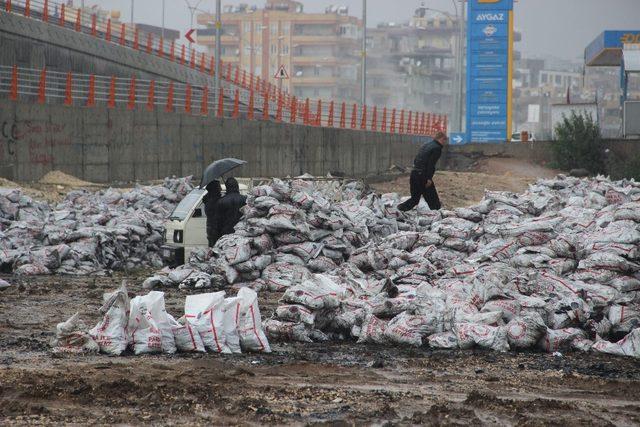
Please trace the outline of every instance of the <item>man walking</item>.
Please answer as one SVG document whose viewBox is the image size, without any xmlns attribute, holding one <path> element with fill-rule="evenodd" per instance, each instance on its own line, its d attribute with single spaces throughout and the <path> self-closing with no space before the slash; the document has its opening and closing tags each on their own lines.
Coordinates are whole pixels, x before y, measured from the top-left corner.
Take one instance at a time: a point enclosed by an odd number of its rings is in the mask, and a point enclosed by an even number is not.
<svg viewBox="0 0 640 427">
<path fill-rule="evenodd" d="M 442 149 L 448 142 L 448 138 L 444 132 L 438 132 L 433 141 L 427 142 L 423 144 L 414 160 L 414 167 L 410 176 L 410 186 L 411 198 L 397 206 L 400 211 L 408 211 L 418 205 L 421 197 L 424 197 L 431 210 L 439 210 L 441 205 L 435 185 L 433 182 L 433 176 L 435 172 L 435 166 L 441 155 Z"/>
</svg>

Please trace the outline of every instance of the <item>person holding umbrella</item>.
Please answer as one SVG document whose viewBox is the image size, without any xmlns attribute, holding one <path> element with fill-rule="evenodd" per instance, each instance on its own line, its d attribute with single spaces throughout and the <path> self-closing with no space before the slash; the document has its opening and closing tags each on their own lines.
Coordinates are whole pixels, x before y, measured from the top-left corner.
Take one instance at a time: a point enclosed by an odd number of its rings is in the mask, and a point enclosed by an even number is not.
<svg viewBox="0 0 640 427">
<path fill-rule="evenodd" d="M 221 187 L 220 183 L 217 179 L 210 182 L 206 187 L 207 193 L 205 196 L 203 201 L 205 206 L 206 222 L 206 228 L 208 244 L 209 247 L 213 247 L 215 244 L 219 236 L 216 230 L 216 221 L 215 219 L 217 203 L 221 197 Z"/>
<path fill-rule="evenodd" d="M 246 203 L 246 196 L 240 194 L 238 181 L 234 178 L 230 177 L 225 182 L 226 191 L 224 196 L 216 203 L 215 217 L 216 231 L 218 239 L 224 235 L 234 233 L 234 226 L 238 223 L 242 216 L 241 209 Z"/>
</svg>

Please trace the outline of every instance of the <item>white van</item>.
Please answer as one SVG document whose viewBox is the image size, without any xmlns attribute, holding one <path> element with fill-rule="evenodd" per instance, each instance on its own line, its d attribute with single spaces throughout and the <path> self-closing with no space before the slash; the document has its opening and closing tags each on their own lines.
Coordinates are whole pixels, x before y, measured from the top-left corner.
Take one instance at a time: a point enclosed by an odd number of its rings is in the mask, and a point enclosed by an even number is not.
<svg viewBox="0 0 640 427">
<path fill-rule="evenodd" d="M 162 247 L 162 256 L 170 265 L 175 266 L 184 264 L 194 250 L 208 247 L 208 242 L 206 230 L 206 219 L 204 200 L 208 190 L 201 188 L 195 188 L 180 202 L 171 214 L 165 224 L 165 243 Z M 253 187 L 253 180 L 249 178 L 237 178 L 241 194 L 248 195 Z M 227 191 L 222 184 L 222 196 Z"/>
</svg>

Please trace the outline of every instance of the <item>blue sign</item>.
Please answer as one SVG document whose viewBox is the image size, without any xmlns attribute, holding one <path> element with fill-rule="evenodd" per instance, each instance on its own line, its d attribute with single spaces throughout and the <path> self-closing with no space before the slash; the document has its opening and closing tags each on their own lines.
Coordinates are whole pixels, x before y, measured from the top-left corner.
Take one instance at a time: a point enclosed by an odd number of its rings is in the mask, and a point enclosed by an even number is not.
<svg viewBox="0 0 640 427">
<path fill-rule="evenodd" d="M 465 144 L 467 141 L 467 134 L 465 133 L 451 133 L 450 136 L 450 144 L 454 145 L 458 145 Z"/>
<path fill-rule="evenodd" d="M 469 15 L 467 43 L 468 47 L 467 58 L 467 129 L 465 142 L 505 142 L 510 134 L 511 106 L 509 99 L 511 95 L 511 75 L 512 67 L 510 51 L 512 43 L 513 13 L 513 0 L 469 0 Z"/>
</svg>

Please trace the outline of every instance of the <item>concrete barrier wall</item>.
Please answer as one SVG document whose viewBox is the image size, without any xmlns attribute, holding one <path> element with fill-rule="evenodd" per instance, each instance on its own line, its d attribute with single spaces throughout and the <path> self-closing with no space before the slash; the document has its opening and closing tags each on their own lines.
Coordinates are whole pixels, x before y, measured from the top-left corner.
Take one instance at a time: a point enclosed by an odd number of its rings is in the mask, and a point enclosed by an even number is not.
<svg viewBox="0 0 640 427">
<path fill-rule="evenodd" d="M 410 165 L 422 139 L 414 137 L 384 134 L 365 131 L 313 127 L 270 122 L 222 119 L 139 109 L 133 112 L 118 109 L 73 107 L 17 103 L 0 99 L 0 177 L 19 181 L 35 181 L 51 170 L 60 170 L 86 180 L 99 183 L 112 182 L 146 181 L 171 176 L 199 175 L 204 165 L 222 157 L 237 157 L 250 162 L 240 171 L 243 176 L 285 176 L 306 173 L 325 175 L 329 172 L 361 177 L 384 173 L 394 165 Z"/>
<path fill-rule="evenodd" d="M 23 17 L 15 14 L 0 12 L 0 64 L 40 69 L 46 66 L 50 70 L 68 71 L 89 74 L 129 77 L 134 75 L 142 79 L 167 79 L 192 84 L 212 87 L 214 83 L 212 78 L 192 69 L 145 52 L 137 51 L 84 34 L 33 19 Z M 119 29 L 113 33 L 116 40 L 119 35 Z"/>
</svg>

